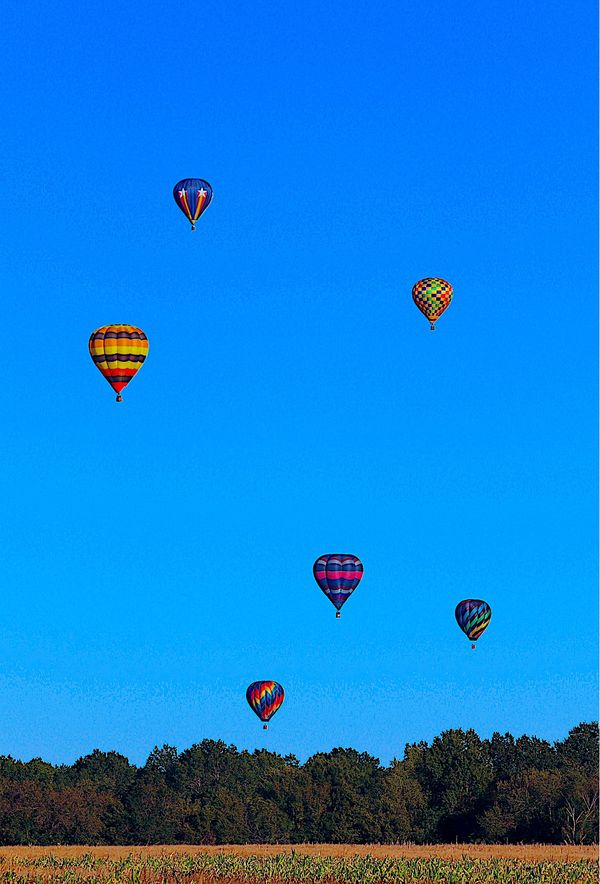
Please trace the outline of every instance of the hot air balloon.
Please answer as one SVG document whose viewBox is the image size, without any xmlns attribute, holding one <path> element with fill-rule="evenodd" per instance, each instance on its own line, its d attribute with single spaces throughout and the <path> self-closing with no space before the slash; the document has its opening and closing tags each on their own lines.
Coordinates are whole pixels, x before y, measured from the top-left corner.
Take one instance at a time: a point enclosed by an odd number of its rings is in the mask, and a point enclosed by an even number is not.
<svg viewBox="0 0 600 884">
<path fill-rule="evenodd" d="M 132 325 L 119 324 L 100 327 L 91 334 L 89 341 L 89 349 L 92 359 L 102 374 L 117 393 L 116 402 L 123 401 L 120 393 L 138 371 L 145 360 L 149 349 L 148 339 L 142 330 Z"/>
<path fill-rule="evenodd" d="M 340 619 L 340 610 L 357 586 L 363 575 L 363 566 L 361 562 L 356 556 L 345 554 L 327 554 L 318 558 L 313 567 L 313 572 L 318 585 L 336 608 L 336 618 Z"/>
<path fill-rule="evenodd" d="M 491 618 L 491 609 L 488 603 L 482 600 L 476 599 L 465 599 L 456 606 L 455 613 L 455 617 L 458 624 L 461 629 L 473 643 L 471 648 L 475 649 L 475 643 L 484 631 L 489 623 Z"/>
<path fill-rule="evenodd" d="M 263 726 L 264 730 L 268 729 L 267 723 L 279 709 L 283 702 L 285 696 L 283 687 L 275 681 L 256 681 L 249 685 L 246 692 L 246 699 L 251 708 L 264 724 Z"/>
<path fill-rule="evenodd" d="M 213 193 L 211 185 L 205 180 L 197 178 L 186 178 L 178 182 L 173 189 L 173 194 L 175 201 L 191 223 L 192 230 L 196 230 L 195 223 L 208 207 L 212 199 Z"/>
<path fill-rule="evenodd" d="M 451 284 L 440 278 L 425 278 L 420 280 L 413 286 L 412 293 L 413 299 L 416 305 L 429 321 L 431 330 L 435 329 L 435 322 L 447 308 L 452 300 L 453 292 Z"/>
</svg>

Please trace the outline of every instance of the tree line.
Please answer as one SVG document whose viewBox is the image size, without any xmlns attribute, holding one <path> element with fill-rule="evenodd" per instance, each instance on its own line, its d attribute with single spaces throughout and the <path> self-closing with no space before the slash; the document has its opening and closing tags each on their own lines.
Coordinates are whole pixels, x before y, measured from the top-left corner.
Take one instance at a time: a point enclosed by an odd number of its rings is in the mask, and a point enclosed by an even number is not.
<svg viewBox="0 0 600 884">
<path fill-rule="evenodd" d="M 598 831 L 598 723 L 579 723 L 564 740 L 553 743 L 534 737 L 498 733 L 483 741 L 474 730 L 449 729 L 431 741 L 407 744 L 402 759 L 394 759 L 387 768 L 366 752 L 340 748 L 315 754 L 302 765 L 294 755 L 284 756 L 264 750 L 242 751 L 221 741 L 205 740 L 181 752 L 171 746 L 156 747 L 141 768 L 117 752 L 96 750 L 70 765 L 53 765 L 38 758 L 24 762 L 0 755 L 0 844 L 298 843 L 309 842 L 354 843 L 504 842 L 595 843 Z"/>
</svg>

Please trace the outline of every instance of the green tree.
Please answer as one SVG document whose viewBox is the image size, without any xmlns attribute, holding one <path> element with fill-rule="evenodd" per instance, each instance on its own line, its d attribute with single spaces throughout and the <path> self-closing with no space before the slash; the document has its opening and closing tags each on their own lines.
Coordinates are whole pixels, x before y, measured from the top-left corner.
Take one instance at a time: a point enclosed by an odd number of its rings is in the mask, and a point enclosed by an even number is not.
<svg viewBox="0 0 600 884">
<path fill-rule="evenodd" d="M 76 761 L 71 770 L 71 781 L 76 782 L 90 782 L 94 784 L 102 791 L 107 791 L 119 794 L 131 785 L 135 778 L 136 768 L 130 763 L 126 757 L 114 751 L 104 752 L 96 748 L 91 754 L 81 757 Z"/>
<path fill-rule="evenodd" d="M 564 767 L 575 766 L 593 776 L 597 776 L 599 764 L 599 732 L 598 721 L 589 723 L 582 723 L 570 730 L 568 736 L 564 741 L 555 743 L 560 764 Z"/>
<path fill-rule="evenodd" d="M 329 753 L 318 753 L 308 760 L 306 767 L 305 816 L 308 841 L 322 840 L 334 843 L 359 843 L 380 841 L 382 835 L 381 824 L 376 812 L 383 786 L 383 772 L 377 759 L 365 753 L 360 753 L 352 749 L 338 748 Z"/>
<path fill-rule="evenodd" d="M 126 842 L 137 844 L 173 844 L 193 842 L 198 834 L 194 827 L 194 804 L 170 788 L 165 782 L 148 775 L 145 769 L 127 792 L 126 801 Z"/>
<path fill-rule="evenodd" d="M 178 757 L 178 750 L 174 747 L 164 744 L 161 748 L 157 746 L 153 749 L 148 758 L 145 765 L 145 770 L 162 778 L 167 782 L 175 784 L 177 780 Z"/>
<path fill-rule="evenodd" d="M 414 747 L 414 757 L 415 773 L 424 791 L 428 807 L 426 829 L 428 836 L 443 841 L 467 841 L 477 836 L 477 818 L 485 806 L 488 793 L 494 774 L 488 750 L 473 729 L 467 731 L 459 730 L 449 730 L 436 737 L 430 748 Z"/>
<path fill-rule="evenodd" d="M 426 838 L 425 822 L 426 800 L 423 790 L 415 774 L 413 760 L 409 753 L 403 761 L 393 760 L 390 768 L 385 772 L 380 805 L 380 816 L 382 828 L 382 839 L 386 842 L 404 842 L 408 841 L 423 842 Z"/>
<path fill-rule="evenodd" d="M 491 842 L 503 841 L 535 843 L 542 842 L 556 842 L 561 840 L 561 825 L 559 815 L 563 791 L 563 780 L 559 771 L 544 771 L 536 769 L 530 769 L 517 774 L 509 780 L 499 783 L 493 803 L 481 814 L 480 823 L 484 837 Z"/>
<path fill-rule="evenodd" d="M 598 722 L 580 724 L 571 730 L 565 740 L 556 744 L 557 752 L 563 776 L 563 801 L 561 809 L 562 833 L 564 840 L 568 843 L 591 843 L 597 840 L 600 822 L 599 813 L 598 767 L 599 759 L 598 745 L 599 741 Z"/>
</svg>

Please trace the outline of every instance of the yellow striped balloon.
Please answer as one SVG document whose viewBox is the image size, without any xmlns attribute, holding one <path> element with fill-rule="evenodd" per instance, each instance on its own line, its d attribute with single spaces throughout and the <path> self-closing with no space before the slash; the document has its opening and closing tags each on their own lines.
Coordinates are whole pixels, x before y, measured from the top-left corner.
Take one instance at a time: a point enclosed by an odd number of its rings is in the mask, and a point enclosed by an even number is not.
<svg viewBox="0 0 600 884">
<path fill-rule="evenodd" d="M 117 393 L 116 402 L 122 401 L 121 392 L 138 371 L 145 360 L 149 349 L 148 339 L 142 330 L 132 325 L 119 324 L 100 327 L 91 334 L 89 341 L 89 350 L 92 359 L 102 374 Z"/>
</svg>

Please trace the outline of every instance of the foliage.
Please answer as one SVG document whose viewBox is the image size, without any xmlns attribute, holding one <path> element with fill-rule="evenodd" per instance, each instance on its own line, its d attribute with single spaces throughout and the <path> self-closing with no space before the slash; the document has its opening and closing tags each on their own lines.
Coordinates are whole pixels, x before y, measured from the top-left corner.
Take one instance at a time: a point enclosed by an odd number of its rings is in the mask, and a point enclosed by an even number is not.
<svg viewBox="0 0 600 884">
<path fill-rule="evenodd" d="M 359 844 L 410 841 L 418 843 L 463 842 L 536 842 L 582 844 L 595 842 L 598 829 L 598 724 L 577 725 L 564 740 L 553 745 L 535 738 L 496 734 L 484 741 L 472 730 L 447 730 L 429 743 L 407 745 L 402 760 L 395 759 L 387 769 L 369 754 L 341 748 L 312 756 L 303 766 L 294 755 L 283 757 L 265 750 L 241 751 L 221 741 L 204 740 L 179 753 L 173 746 L 155 747 L 144 766 L 139 769 L 118 753 L 97 750 L 68 766 L 54 766 L 37 758 L 27 763 L 0 756 L 0 844 L 255 844 L 319 842 Z"/>
</svg>

